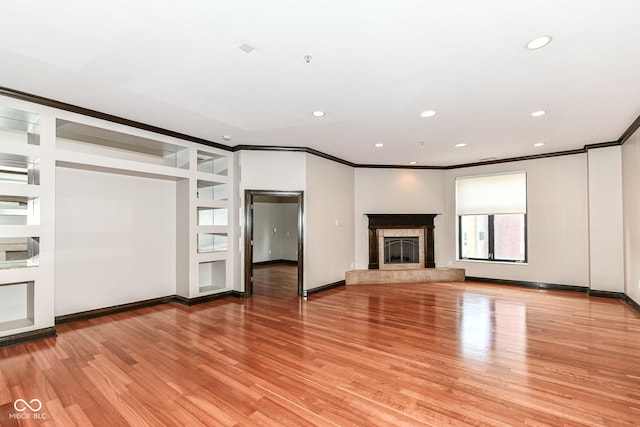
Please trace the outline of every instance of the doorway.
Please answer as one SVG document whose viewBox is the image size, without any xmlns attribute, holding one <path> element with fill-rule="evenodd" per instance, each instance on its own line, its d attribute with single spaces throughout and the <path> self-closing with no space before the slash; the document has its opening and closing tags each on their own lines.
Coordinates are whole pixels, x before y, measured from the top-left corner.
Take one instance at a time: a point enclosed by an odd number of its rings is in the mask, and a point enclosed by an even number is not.
<svg viewBox="0 0 640 427">
<path fill-rule="evenodd" d="M 297 296 L 303 296 L 303 191 L 295 191 L 245 190 L 245 204 L 244 279 L 245 297 L 251 297 L 254 293 L 254 285 L 256 277 L 254 270 L 254 263 L 259 262 L 263 267 L 272 264 L 297 266 Z M 271 211 L 270 215 L 274 218 L 284 216 L 292 217 L 293 224 L 296 234 L 292 240 L 291 231 L 283 227 L 275 226 L 264 218 L 262 212 Z M 270 246 L 269 242 L 277 242 L 281 247 Z M 275 205 L 265 209 L 261 208 L 271 204 Z M 282 205 L 282 209 L 278 209 L 277 205 Z M 259 276 L 264 278 L 264 273 Z"/>
</svg>

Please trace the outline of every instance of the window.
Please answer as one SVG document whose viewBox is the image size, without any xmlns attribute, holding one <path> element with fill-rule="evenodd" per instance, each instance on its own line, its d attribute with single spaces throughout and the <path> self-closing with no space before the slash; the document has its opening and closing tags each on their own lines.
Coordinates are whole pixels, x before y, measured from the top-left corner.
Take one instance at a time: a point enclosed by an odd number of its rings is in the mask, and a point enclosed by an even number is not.
<svg viewBox="0 0 640 427">
<path fill-rule="evenodd" d="M 456 178 L 456 209 L 458 228 L 458 259 L 510 262 L 527 262 L 526 197 L 526 172 L 514 172 L 506 174 Z"/>
</svg>

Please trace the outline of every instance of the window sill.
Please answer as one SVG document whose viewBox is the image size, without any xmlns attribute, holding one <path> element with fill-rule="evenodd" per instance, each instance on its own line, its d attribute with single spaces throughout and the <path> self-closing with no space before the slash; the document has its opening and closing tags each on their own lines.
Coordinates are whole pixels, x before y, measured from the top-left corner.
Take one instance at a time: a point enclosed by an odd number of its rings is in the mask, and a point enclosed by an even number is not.
<svg viewBox="0 0 640 427">
<path fill-rule="evenodd" d="M 490 264 L 511 265 L 525 266 L 528 265 L 528 262 L 519 262 L 499 261 L 485 260 L 463 259 L 456 259 L 456 262 L 466 262 L 475 263 Z"/>
</svg>

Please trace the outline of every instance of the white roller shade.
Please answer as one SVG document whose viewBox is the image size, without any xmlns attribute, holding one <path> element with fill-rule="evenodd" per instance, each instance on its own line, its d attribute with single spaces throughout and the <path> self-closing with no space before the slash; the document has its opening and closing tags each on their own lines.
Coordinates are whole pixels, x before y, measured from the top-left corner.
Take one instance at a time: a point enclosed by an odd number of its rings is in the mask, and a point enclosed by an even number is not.
<svg viewBox="0 0 640 427">
<path fill-rule="evenodd" d="M 456 211 L 458 215 L 481 214 L 509 214 L 526 213 L 526 172 L 520 171 L 503 174 L 466 177 L 456 177 Z"/>
</svg>

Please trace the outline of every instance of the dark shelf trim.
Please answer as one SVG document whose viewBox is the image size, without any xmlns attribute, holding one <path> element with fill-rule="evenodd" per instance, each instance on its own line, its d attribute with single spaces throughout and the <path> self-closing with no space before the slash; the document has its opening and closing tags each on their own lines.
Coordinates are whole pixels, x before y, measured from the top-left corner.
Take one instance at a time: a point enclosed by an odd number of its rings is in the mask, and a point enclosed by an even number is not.
<svg viewBox="0 0 640 427">
<path fill-rule="evenodd" d="M 55 326 L 36 330 L 7 336 L 3 337 L 0 337 L 0 348 L 12 346 L 38 340 L 54 337 L 56 336 L 56 330 Z"/>
</svg>

